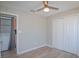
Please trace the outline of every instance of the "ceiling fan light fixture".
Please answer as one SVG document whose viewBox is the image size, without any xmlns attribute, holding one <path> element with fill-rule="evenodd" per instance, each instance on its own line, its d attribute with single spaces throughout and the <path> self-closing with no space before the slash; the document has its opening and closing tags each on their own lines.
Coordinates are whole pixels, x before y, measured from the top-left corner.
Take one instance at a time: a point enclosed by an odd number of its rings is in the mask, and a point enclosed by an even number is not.
<svg viewBox="0 0 79 59">
<path fill-rule="evenodd" d="M 49 8 L 46 7 L 46 9 L 45 7 L 43 11 L 45 12 L 49 12 Z"/>
</svg>

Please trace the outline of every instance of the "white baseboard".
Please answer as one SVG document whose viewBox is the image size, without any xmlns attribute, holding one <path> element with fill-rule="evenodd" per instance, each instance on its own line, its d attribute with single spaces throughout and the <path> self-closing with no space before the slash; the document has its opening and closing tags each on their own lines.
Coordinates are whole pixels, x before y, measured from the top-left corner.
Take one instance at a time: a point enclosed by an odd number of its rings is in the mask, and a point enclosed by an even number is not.
<svg viewBox="0 0 79 59">
<path fill-rule="evenodd" d="M 52 48 L 52 46 L 47 44 L 46 45 L 46 46 Z"/>
<path fill-rule="evenodd" d="M 51 49 L 52 47 L 53 46 L 46 44 L 39 46 L 29 49 L 19 52 L 16 54 L 18 55 L 29 52 L 36 49 L 46 46 L 50 47 Z"/>
<path fill-rule="evenodd" d="M 36 49 L 46 46 L 48 45 L 45 44 L 40 46 L 39 46 L 29 49 L 19 52 L 16 54 L 18 55 L 29 52 Z"/>
<path fill-rule="evenodd" d="M 36 49 L 47 46 L 47 47 L 54 48 L 56 48 L 51 46 L 52 45 L 45 44 L 40 46 L 39 46 L 26 50 L 22 51 L 17 54 L 18 55 L 29 52 Z M 78 55 L 79 57 L 79 54 L 77 54 Z"/>
</svg>

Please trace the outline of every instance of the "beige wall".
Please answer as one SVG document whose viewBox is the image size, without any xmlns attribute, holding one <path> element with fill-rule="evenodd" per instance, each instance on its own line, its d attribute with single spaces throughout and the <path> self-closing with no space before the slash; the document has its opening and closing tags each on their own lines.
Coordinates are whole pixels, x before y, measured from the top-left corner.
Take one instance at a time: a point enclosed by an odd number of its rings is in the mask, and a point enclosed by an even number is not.
<svg viewBox="0 0 79 59">
<path fill-rule="evenodd" d="M 17 15 L 18 16 L 17 23 L 17 42 L 16 40 L 17 44 L 17 52 L 18 54 L 22 52 L 25 52 L 33 48 L 35 48 L 46 44 L 47 36 L 47 20 L 44 18 L 40 16 L 34 14 L 30 14 L 22 12 L 20 12 L 17 10 L 12 10 L 12 9 L 8 7 L 8 9 L 7 11 L 6 9 L 7 7 L 0 7 L 0 11 L 5 13 L 14 14 L 16 16 Z"/>
<path fill-rule="evenodd" d="M 34 48 L 34 47 L 38 47 L 42 45 L 46 44 L 47 34 L 47 20 L 38 16 L 34 15 L 20 15 L 19 18 L 19 30 L 21 33 L 19 35 L 19 50 L 22 51 Z"/>
</svg>

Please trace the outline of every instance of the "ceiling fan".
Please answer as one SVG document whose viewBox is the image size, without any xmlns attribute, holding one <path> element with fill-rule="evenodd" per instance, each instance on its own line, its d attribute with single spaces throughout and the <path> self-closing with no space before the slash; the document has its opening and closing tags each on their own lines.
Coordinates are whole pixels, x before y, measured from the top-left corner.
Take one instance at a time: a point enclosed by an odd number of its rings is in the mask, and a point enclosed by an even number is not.
<svg viewBox="0 0 79 59">
<path fill-rule="evenodd" d="M 43 5 L 45 5 L 41 8 L 36 10 L 30 10 L 33 12 L 38 12 L 42 10 L 45 12 L 49 12 L 50 9 L 54 10 L 58 10 L 60 8 L 58 8 L 51 6 L 48 5 L 48 1 L 43 1 Z"/>
</svg>

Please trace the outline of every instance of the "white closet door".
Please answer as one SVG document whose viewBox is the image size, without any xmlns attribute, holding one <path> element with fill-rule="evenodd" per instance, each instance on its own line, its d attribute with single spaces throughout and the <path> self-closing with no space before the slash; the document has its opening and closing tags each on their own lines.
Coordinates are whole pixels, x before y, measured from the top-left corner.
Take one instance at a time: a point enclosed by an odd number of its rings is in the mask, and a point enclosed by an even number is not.
<svg viewBox="0 0 79 59">
<path fill-rule="evenodd" d="M 79 13 L 77 16 L 77 35 L 78 33 L 77 38 L 77 54 L 79 57 Z"/>
<path fill-rule="evenodd" d="M 76 53 L 77 45 L 76 47 L 77 41 L 77 18 L 73 15 L 69 16 L 68 15 L 65 19 L 64 17 L 64 42 L 63 46 L 65 51 L 69 52 L 77 54 Z"/>
<path fill-rule="evenodd" d="M 53 20 L 53 25 L 52 23 L 53 27 L 52 25 L 53 30 L 52 34 L 53 32 L 53 38 L 52 36 L 53 40 L 52 38 L 53 43 L 53 47 L 63 50 L 69 52 L 77 54 L 76 53 L 77 45 L 76 47 L 77 43 L 77 20 L 75 16 L 73 15 L 65 17 L 63 17 L 65 18 Z"/>
<path fill-rule="evenodd" d="M 53 27 L 52 25 L 53 31 L 52 30 L 53 35 L 52 38 L 53 38 L 52 42 L 53 40 L 53 47 L 60 49 L 63 49 L 63 19 L 56 19 L 54 20 L 53 21 L 53 25 L 52 23 Z"/>
</svg>

